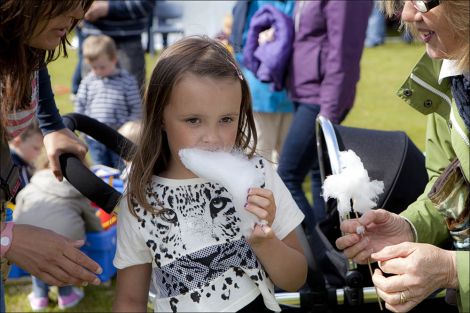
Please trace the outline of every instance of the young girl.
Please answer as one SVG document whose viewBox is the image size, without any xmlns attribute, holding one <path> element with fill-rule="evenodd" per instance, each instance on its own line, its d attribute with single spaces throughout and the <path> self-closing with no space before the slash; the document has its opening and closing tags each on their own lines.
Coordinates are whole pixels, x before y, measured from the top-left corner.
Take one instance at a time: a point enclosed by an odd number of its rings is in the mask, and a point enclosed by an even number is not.
<svg viewBox="0 0 470 313">
<path fill-rule="evenodd" d="M 154 70 L 146 93 L 141 137 L 130 168 L 127 198 L 122 204 L 118 220 L 118 242 L 114 263 L 118 270 L 116 298 L 113 311 L 146 311 L 150 281 L 152 276 L 152 289 L 156 290 L 155 312 L 220 312 L 224 311 L 261 312 L 281 311 L 274 296 L 274 282 L 280 289 L 295 291 L 304 284 L 307 272 L 306 261 L 294 230 L 301 223 L 303 216 L 288 191 L 270 164 L 260 158 L 258 163 L 265 176 L 264 188 L 250 187 L 244 208 L 234 208 L 232 195 L 222 185 L 197 177 L 183 165 L 177 153 L 183 148 L 197 148 L 213 151 L 244 150 L 249 158 L 254 158 L 256 131 L 254 125 L 248 86 L 230 53 L 219 42 L 203 37 L 190 37 L 177 42 L 162 53 Z M 239 209 L 248 210 L 268 225 L 256 225 L 248 239 L 240 232 Z"/>
</svg>

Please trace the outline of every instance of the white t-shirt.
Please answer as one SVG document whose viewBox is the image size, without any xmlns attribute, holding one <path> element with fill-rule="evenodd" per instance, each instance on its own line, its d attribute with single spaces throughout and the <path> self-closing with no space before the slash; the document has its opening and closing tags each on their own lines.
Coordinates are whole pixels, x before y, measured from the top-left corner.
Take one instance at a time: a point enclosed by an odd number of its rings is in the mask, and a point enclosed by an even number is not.
<svg viewBox="0 0 470 313">
<path fill-rule="evenodd" d="M 120 269 L 139 264 L 152 263 L 153 277 L 152 285 L 156 291 L 155 312 L 215 312 L 238 311 L 251 302 L 261 293 L 266 307 L 273 311 L 281 311 L 275 298 L 273 284 L 251 248 L 240 232 L 240 217 L 232 203 L 232 197 L 223 186 L 200 178 L 177 180 L 154 176 L 148 189 L 147 196 L 148 202 L 158 208 L 165 208 L 165 212 L 158 216 L 143 210 L 140 206 L 135 206 L 138 219 L 130 213 L 124 198 L 118 219 L 117 249 L 113 264 Z M 273 192 L 276 205 L 276 215 L 272 227 L 273 231 L 280 240 L 284 238 L 300 224 L 304 217 L 285 185 L 269 163 L 264 160 L 256 165 L 265 175 L 265 187 Z"/>
</svg>

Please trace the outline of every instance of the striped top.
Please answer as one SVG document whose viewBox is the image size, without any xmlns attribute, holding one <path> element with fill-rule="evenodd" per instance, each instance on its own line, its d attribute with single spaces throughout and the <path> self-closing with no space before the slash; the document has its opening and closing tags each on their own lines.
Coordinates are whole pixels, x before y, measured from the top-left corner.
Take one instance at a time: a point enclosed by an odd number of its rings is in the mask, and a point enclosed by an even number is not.
<svg viewBox="0 0 470 313">
<path fill-rule="evenodd" d="M 31 102 L 28 109 L 12 112 L 7 115 L 6 131 L 8 139 L 11 139 L 21 134 L 25 130 L 26 130 L 32 121 L 35 116 L 38 105 L 39 94 L 38 83 L 38 72 L 36 71 L 33 75 L 31 83 L 32 87 Z"/>
<path fill-rule="evenodd" d="M 99 77 L 91 71 L 81 82 L 75 100 L 75 112 L 89 116 L 115 129 L 117 129 L 128 121 L 141 119 L 141 98 L 136 79 L 123 69 L 118 69 L 116 73 L 107 77 Z"/>
</svg>

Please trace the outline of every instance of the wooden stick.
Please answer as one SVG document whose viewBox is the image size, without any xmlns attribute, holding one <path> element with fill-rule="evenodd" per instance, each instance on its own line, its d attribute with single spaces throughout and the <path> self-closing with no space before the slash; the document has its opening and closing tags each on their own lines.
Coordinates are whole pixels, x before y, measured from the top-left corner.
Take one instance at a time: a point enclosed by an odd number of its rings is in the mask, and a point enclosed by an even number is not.
<svg viewBox="0 0 470 313">
<path fill-rule="evenodd" d="M 380 297 L 378 295 L 376 286 L 374 284 L 374 288 L 377 296 L 377 300 L 381 311 L 383 311 L 383 309 Z M 372 268 L 371 266 L 370 257 L 368 257 L 368 266 L 371 277 L 373 276 Z M 357 212 L 352 209 L 355 215 L 356 219 L 360 218 L 359 217 L 357 213 Z M 361 234 L 361 238 L 362 237 L 365 235 Z"/>
</svg>

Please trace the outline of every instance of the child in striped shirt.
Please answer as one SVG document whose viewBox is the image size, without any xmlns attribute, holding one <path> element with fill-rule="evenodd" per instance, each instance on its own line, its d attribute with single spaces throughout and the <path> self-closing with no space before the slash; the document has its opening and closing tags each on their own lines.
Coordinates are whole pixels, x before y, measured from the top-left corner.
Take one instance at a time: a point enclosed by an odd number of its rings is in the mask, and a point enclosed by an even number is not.
<svg viewBox="0 0 470 313">
<path fill-rule="evenodd" d="M 83 42 L 83 56 L 86 63 L 89 64 L 92 70 L 81 82 L 75 100 L 75 111 L 79 113 L 87 115 L 117 130 L 124 124 L 129 121 L 136 120 L 141 118 L 141 98 L 136 79 L 125 70 L 118 68 L 118 62 L 116 46 L 112 38 L 105 35 L 90 36 Z M 107 148 L 102 144 L 88 137 L 86 139 L 92 159 L 95 164 L 100 164 L 116 168 L 121 168 L 123 167 L 121 158 L 115 153 Z"/>
</svg>

